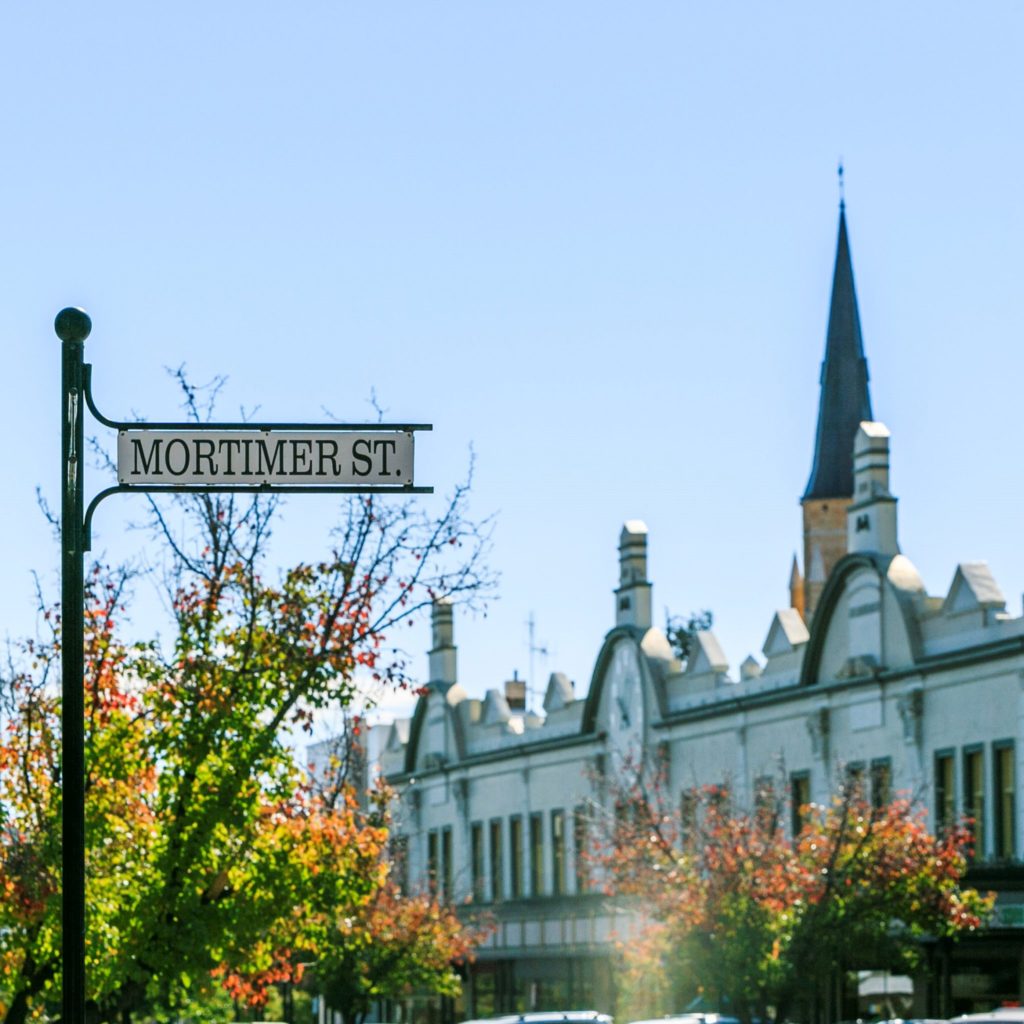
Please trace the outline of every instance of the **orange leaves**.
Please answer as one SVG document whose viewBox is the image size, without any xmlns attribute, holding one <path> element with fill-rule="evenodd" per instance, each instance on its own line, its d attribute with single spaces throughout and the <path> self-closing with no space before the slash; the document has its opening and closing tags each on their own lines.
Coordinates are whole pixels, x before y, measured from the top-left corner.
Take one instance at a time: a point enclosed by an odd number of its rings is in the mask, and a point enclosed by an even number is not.
<svg viewBox="0 0 1024 1024">
<path fill-rule="evenodd" d="M 649 778 L 637 769 L 635 782 L 614 796 L 615 815 L 606 824 L 604 846 L 593 859 L 605 875 L 607 892 L 640 897 L 649 919 L 641 938 L 624 946 L 629 978 L 677 973 L 715 988 L 741 1009 L 745 999 L 783 1005 L 806 978 L 817 976 L 867 948 L 905 968 L 917 952 L 913 937 L 922 934 L 950 937 L 979 926 L 991 910 L 992 900 L 961 886 L 969 833 L 963 825 L 938 838 L 926 831 L 924 810 L 900 799 L 880 808 L 869 805 L 853 790 L 841 794 L 829 805 L 802 808 L 803 826 L 796 838 L 789 835 L 779 809 L 761 803 L 752 813 L 735 809 L 728 789 L 712 787 L 688 793 L 677 810 L 665 805 L 659 777 Z"/>
</svg>

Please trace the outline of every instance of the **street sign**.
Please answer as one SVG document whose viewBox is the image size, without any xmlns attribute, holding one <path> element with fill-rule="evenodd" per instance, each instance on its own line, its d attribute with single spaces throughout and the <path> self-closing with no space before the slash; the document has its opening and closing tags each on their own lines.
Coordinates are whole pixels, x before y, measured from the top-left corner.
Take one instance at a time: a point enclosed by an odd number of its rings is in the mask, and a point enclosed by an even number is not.
<svg viewBox="0 0 1024 1024">
<path fill-rule="evenodd" d="M 119 430 L 117 446 L 117 478 L 121 485 L 209 486 L 212 491 L 224 485 L 256 487 L 338 485 L 375 487 L 412 487 L 414 442 L 412 432 L 360 430 L 292 430 L 286 429 L 222 430 L 184 428 L 171 430 L 138 428 Z"/>
<path fill-rule="evenodd" d="M 91 519 L 100 502 L 115 494 L 265 491 L 326 494 L 433 493 L 433 488 L 413 485 L 413 432 L 432 429 L 429 424 L 147 423 L 111 420 L 97 409 L 91 393 L 91 366 L 84 362 L 84 343 L 91 331 L 91 319 L 81 309 L 66 308 L 57 315 L 54 328 L 62 343 L 61 417 L 62 676 L 62 934 L 62 1024 L 86 1024 L 85 929 L 84 552 L 91 548 Z M 86 409 L 102 424 L 118 431 L 117 485 L 102 489 L 84 506 L 84 413 Z"/>
</svg>

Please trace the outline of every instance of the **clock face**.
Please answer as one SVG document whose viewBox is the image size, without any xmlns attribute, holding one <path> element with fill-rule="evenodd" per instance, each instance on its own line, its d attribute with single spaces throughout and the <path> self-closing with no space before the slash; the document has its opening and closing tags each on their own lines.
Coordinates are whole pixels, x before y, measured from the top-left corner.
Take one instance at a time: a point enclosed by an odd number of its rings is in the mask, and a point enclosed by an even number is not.
<svg viewBox="0 0 1024 1024">
<path fill-rule="evenodd" d="M 639 755 L 643 734 L 644 702 L 638 655 L 635 645 L 627 641 L 619 643 L 614 652 L 607 679 L 608 699 L 608 721 L 609 733 L 620 753 Z"/>
</svg>

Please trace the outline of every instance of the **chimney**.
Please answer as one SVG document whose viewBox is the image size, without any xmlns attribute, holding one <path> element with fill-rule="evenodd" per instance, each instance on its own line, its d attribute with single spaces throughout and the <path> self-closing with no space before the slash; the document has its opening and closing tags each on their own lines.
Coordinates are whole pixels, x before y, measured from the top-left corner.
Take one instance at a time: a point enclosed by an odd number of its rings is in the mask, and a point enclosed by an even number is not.
<svg viewBox="0 0 1024 1024">
<path fill-rule="evenodd" d="M 454 644 L 453 617 L 453 607 L 450 599 L 442 598 L 434 601 L 432 608 L 432 648 L 429 653 L 429 682 L 451 685 L 457 681 L 456 659 L 457 649 Z"/>
<path fill-rule="evenodd" d="M 526 707 L 527 687 L 527 682 L 518 678 L 518 673 L 514 670 L 513 679 L 505 682 L 505 697 L 509 708 L 511 712 L 525 711 Z"/>
<path fill-rule="evenodd" d="M 897 538 L 897 501 L 889 491 L 889 447 L 890 433 L 883 423 L 865 421 L 860 423 L 854 442 L 853 462 L 854 468 L 854 486 L 853 501 L 847 513 L 848 551 L 853 552 L 870 552 L 891 556 L 899 553 Z"/>
<path fill-rule="evenodd" d="M 625 523 L 620 535 L 619 551 L 620 561 L 620 583 L 616 591 L 616 625 L 632 625 L 647 631 L 652 625 L 652 604 L 651 585 L 647 578 L 647 527 L 642 521 L 632 520 Z"/>
</svg>

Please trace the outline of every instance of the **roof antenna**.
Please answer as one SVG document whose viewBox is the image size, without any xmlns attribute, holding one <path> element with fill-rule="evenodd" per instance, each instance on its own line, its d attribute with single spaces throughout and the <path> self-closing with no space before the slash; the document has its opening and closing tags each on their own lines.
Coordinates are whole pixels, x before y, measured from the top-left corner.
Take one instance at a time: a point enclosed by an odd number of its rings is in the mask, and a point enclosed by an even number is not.
<svg viewBox="0 0 1024 1024">
<path fill-rule="evenodd" d="M 550 655 L 546 645 L 535 643 L 535 620 L 532 610 L 527 621 L 529 652 L 529 678 L 527 684 L 527 689 L 531 696 L 540 696 L 541 688 L 536 684 L 534 655 L 539 654 L 546 659 Z"/>
<path fill-rule="evenodd" d="M 844 185 L 844 169 L 841 156 L 840 158 L 838 168 L 838 181 L 840 200 L 840 211 L 845 210 Z"/>
</svg>

